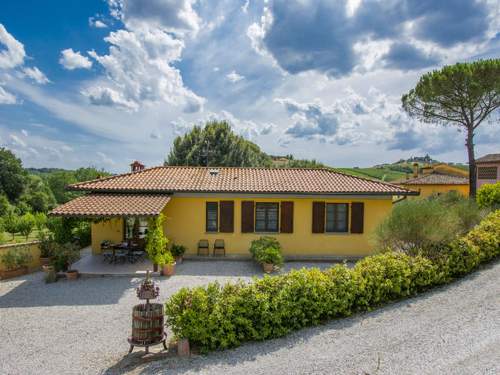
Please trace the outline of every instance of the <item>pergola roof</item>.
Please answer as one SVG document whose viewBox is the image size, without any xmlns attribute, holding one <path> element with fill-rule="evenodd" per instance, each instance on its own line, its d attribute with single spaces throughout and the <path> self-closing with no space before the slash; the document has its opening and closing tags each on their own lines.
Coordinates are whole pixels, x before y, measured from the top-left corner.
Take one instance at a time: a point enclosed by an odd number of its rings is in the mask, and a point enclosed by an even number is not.
<svg viewBox="0 0 500 375">
<path fill-rule="evenodd" d="M 57 207 L 49 213 L 52 215 L 58 216 L 83 217 L 107 217 L 130 216 L 158 216 L 170 199 L 170 195 L 150 194 L 114 194 L 92 193 L 74 199 L 64 204 Z"/>
</svg>

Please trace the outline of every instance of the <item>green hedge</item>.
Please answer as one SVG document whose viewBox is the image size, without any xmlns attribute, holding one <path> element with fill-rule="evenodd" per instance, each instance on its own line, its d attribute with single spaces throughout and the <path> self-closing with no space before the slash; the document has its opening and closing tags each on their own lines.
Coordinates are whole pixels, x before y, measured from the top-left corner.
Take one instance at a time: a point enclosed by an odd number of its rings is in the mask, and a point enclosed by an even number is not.
<svg viewBox="0 0 500 375">
<path fill-rule="evenodd" d="M 187 338 L 203 352 L 234 347 L 251 340 L 261 340 L 283 336 L 292 331 L 308 326 L 317 325 L 329 319 L 348 316 L 355 312 L 369 310 L 379 305 L 415 294 L 436 285 L 448 282 L 473 270 L 481 263 L 486 262 L 500 255 L 500 209 L 489 215 L 477 226 L 465 236 L 443 248 L 440 256 L 432 260 L 420 255 L 412 256 L 391 251 L 360 260 L 352 270 L 345 265 L 336 265 L 327 270 L 309 269 L 294 270 L 287 274 L 272 277 L 266 276 L 249 284 L 241 283 L 221 285 L 213 283 L 205 287 L 183 288 L 166 302 L 167 321 L 176 336 Z"/>
</svg>

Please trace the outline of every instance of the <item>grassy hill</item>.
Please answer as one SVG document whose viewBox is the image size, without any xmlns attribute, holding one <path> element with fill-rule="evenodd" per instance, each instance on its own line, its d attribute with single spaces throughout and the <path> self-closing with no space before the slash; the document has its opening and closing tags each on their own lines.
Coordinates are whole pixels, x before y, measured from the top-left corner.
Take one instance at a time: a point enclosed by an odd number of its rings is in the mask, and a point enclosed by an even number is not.
<svg viewBox="0 0 500 375">
<path fill-rule="evenodd" d="M 389 182 L 399 180 L 405 178 L 406 174 L 405 172 L 395 171 L 388 168 L 382 167 L 372 167 L 368 168 L 335 168 L 335 170 L 348 174 L 360 177 L 376 179 Z"/>
</svg>

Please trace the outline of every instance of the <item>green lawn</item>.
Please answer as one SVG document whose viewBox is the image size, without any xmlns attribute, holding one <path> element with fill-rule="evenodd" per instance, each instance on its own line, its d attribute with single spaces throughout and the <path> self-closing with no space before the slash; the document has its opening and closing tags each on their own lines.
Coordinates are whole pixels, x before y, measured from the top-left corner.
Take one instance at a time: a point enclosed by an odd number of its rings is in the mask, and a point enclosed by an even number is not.
<svg viewBox="0 0 500 375">
<path fill-rule="evenodd" d="M 16 234 L 12 240 L 12 236 L 10 233 L 4 232 L 2 237 L 0 234 L 0 244 L 1 244 L 21 243 L 26 242 L 26 237 L 19 234 Z M 38 239 L 38 231 L 35 229 L 30 235 L 28 238 L 28 242 L 33 241 Z"/>
<path fill-rule="evenodd" d="M 376 179 L 389 182 L 399 180 L 405 178 L 406 173 L 397 171 L 390 170 L 387 168 L 334 168 L 341 172 L 352 175 L 360 177 Z"/>
</svg>

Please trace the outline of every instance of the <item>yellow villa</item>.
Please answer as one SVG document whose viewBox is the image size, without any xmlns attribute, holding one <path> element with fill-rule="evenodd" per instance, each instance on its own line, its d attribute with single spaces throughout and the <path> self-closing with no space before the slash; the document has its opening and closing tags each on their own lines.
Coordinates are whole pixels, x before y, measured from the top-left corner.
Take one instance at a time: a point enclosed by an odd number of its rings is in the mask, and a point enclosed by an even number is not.
<svg viewBox="0 0 500 375">
<path fill-rule="evenodd" d="M 211 255 L 215 240 L 223 240 L 227 257 L 249 257 L 248 251 L 251 241 L 265 235 L 275 236 L 282 245 L 284 255 L 289 258 L 328 257 L 335 258 L 358 257 L 370 254 L 373 250 L 372 238 L 375 227 L 391 212 L 394 196 L 415 195 L 419 194 L 393 184 L 356 177 L 325 169 L 282 168 L 194 167 L 163 166 L 144 169 L 140 166 L 133 165 L 134 172 L 71 185 L 68 189 L 88 193 L 54 209 L 52 215 L 84 217 L 95 219 L 92 224 L 92 250 L 95 255 L 101 252 L 101 242 L 142 241 L 147 231 L 147 218 L 161 214 L 165 216 L 164 231 L 169 240 L 187 247 L 186 256 L 197 256 L 199 240 L 208 240 Z"/>
<path fill-rule="evenodd" d="M 425 166 L 420 169 L 417 163 L 414 167 L 413 177 L 397 182 L 397 184 L 406 189 L 416 191 L 420 193 L 420 197 L 426 197 L 443 194 L 454 191 L 464 196 L 469 196 L 469 186 L 468 173 L 458 168 L 444 164 L 440 164 Z"/>
</svg>

